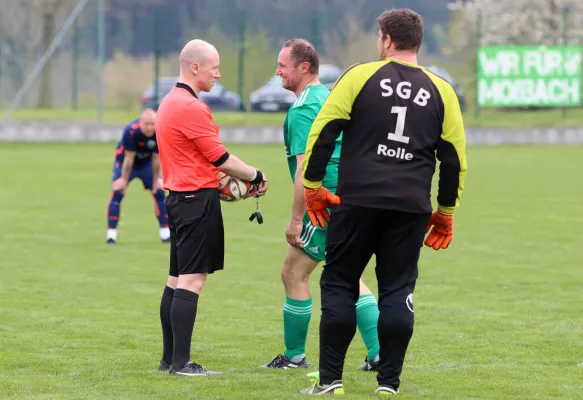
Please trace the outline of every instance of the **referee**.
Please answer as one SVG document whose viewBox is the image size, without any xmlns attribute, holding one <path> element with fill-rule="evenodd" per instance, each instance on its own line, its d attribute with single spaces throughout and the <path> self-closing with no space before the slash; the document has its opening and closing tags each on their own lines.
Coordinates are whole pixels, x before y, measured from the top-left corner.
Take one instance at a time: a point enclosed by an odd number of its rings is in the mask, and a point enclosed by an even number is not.
<svg viewBox="0 0 583 400">
<path fill-rule="evenodd" d="M 434 226 L 424 243 L 436 250 L 447 248 L 452 237 L 454 212 L 458 205 L 466 173 L 465 136 L 461 112 L 455 92 L 446 81 L 417 65 L 417 54 L 422 43 L 423 25 L 421 16 L 409 9 L 391 9 L 376 18 L 380 28 L 377 44 L 381 61 L 358 64 L 347 70 L 339 79 L 311 128 L 304 163 L 304 189 L 307 208 L 311 212 L 313 225 L 330 223 L 326 245 L 327 263 L 321 277 L 322 313 L 320 327 L 320 382 L 301 392 L 305 394 L 343 393 L 342 377 L 345 355 L 356 329 L 355 303 L 359 293 L 359 279 L 371 257 L 375 254 L 380 314 L 378 324 L 380 351 L 376 392 L 385 395 L 396 394 L 407 348 L 413 332 L 414 318 L 412 297 L 418 273 L 418 260 L 426 231 Z M 334 149 L 334 141 L 343 130 L 343 140 L 336 197 L 321 185 L 327 165 Z M 436 166 L 436 156 L 440 161 L 437 209 L 433 214 L 430 197 L 432 179 Z M 330 218 L 326 209 L 337 203 Z"/>
<path fill-rule="evenodd" d="M 261 172 L 229 154 L 219 138 L 219 129 L 214 123 L 208 106 L 196 96 L 202 91 L 209 92 L 219 77 L 219 55 L 215 47 L 201 40 L 194 40 L 187 43 L 180 54 L 180 75 L 177 84 L 161 102 L 157 115 L 156 128 L 164 187 L 169 193 L 166 202 L 169 219 L 170 239 L 170 272 L 160 305 L 160 314 L 163 336 L 163 356 L 158 369 L 168 371 L 174 375 L 196 376 L 217 374 L 190 360 L 191 339 L 197 310 L 199 294 L 209 274 L 223 269 L 224 255 L 224 231 L 218 191 L 218 171 L 259 185 L 258 195 L 264 195 L 267 189 L 267 181 Z"/>
</svg>

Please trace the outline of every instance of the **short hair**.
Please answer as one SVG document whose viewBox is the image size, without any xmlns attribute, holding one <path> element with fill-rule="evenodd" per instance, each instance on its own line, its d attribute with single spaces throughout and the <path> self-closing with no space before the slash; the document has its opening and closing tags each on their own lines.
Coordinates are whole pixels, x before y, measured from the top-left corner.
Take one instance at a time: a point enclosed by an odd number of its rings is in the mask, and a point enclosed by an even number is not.
<svg viewBox="0 0 583 400">
<path fill-rule="evenodd" d="M 423 21 L 421 15 L 410 9 L 405 8 L 388 10 L 382 13 L 377 19 L 383 38 L 388 35 L 395 42 L 396 50 L 409 50 L 418 52 L 422 44 L 423 38 Z"/>
<path fill-rule="evenodd" d="M 314 75 L 317 75 L 319 71 L 319 56 L 313 45 L 308 41 L 304 39 L 290 39 L 283 44 L 283 48 L 291 47 L 291 58 L 296 61 L 296 66 L 301 63 L 305 62 L 309 63 L 310 67 L 309 72 Z"/>
</svg>

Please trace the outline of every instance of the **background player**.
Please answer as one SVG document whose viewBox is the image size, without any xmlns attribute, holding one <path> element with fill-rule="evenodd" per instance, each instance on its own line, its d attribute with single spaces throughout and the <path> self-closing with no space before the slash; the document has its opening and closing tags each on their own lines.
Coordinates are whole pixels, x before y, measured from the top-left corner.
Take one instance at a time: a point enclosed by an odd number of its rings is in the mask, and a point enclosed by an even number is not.
<svg viewBox="0 0 583 400">
<path fill-rule="evenodd" d="M 298 98 L 288 112 L 284 124 L 284 141 L 291 177 L 294 184 L 294 196 L 291 219 L 286 230 L 286 237 L 289 244 L 281 273 L 282 280 L 285 288 L 286 300 L 283 310 L 285 351 L 262 368 L 308 368 L 305 352 L 306 339 L 312 311 L 312 300 L 308 283 L 310 275 L 319 262 L 325 261 L 326 229 L 312 226 L 306 210 L 303 194 L 304 190 L 301 177 L 303 172 L 302 164 L 308 136 L 312 124 L 330 91 L 318 80 L 319 55 L 310 43 L 302 39 L 293 39 L 286 42 L 279 54 L 276 74 L 281 77 L 283 87 L 294 92 Z M 358 326 L 368 352 L 365 363 L 360 370 L 374 370 L 378 361 L 379 347 L 377 331 L 378 307 L 375 297 L 360 280 L 360 296 L 356 303 Z M 334 152 L 326 169 L 325 186 L 334 191 L 337 183 L 341 136 L 334 143 Z"/>
<path fill-rule="evenodd" d="M 127 125 L 116 148 L 112 180 L 112 191 L 108 205 L 108 217 L 107 244 L 116 244 L 117 236 L 117 226 L 119 222 L 121 203 L 125 194 L 128 183 L 136 177 L 142 181 L 144 188 L 150 191 L 155 201 L 155 212 L 160 226 L 159 233 L 162 242 L 168 242 L 170 235 L 168 224 L 168 219 L 165 202 L 165 194 L 160 179 L 160 162 L 155 131 L 156 112 L 151 109 L 145 109 L 138 119 Z"/>
</svg>

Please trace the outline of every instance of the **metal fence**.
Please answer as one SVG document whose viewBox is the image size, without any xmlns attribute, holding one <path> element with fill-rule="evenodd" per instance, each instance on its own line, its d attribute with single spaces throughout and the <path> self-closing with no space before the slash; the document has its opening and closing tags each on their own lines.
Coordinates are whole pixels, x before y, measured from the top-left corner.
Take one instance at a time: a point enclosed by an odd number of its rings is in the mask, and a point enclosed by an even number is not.
<svg viewBox="0 0 583 400">
<path fill-rule="evenodd" d="M 109 110 L 138 110 L 144 101 L 157 101 L 156 96 L 146 93 L 148 86 L 161 90 L 162 77 L 176 77 L 178 52 L 187 40 L 198 36 L 215 44 L 221 55 L 221 84 L 240 98 L 240 107 L 249 110 L 250 93 L 267 83 L 274 73 L 279 46 L 289 37 L 303 37 L 313 42 L 322 56 L 322 62 L 345 68 L 355 63 L 377 59 L 376 40 L 377 35 L 376 16 L 386 8 L 411 6 L 407 0 L 253 0 L 0 0 L 0 108 L 20 110 L 34 108 L 77 111 L 98 119 Z M 479 111 L 475 106 L 476 62 L 477 46 L 485 44 L 580 44 L 583 21 L 583 5 L 572 1 L 542 0 L 506 2 L 502 0 L 451 1 L 443 0 L 417 0 L 414 7 L 425 19 L 425 38 L 420 61 L 425 65 L 438 65 L 446 69 L 465 93 L 469 109 Z"/>
<path fill-rule="evenodd" d="M 326 62 L 345 68 L 355 62 L 376 58 L 375 17 L 388 6 L 381 0 L 296 0 L 292 2 L 284 0 L 142 0 L 2 0 L 0 8 L 0 107 L 69 109 L 74 110 L 131 110 L 139 108 L 145 89 L 156 82 L 155 76 L 170 77 L 177 75 L 177 56 L 183 44 L 194 37 L 201 37 L 215 44 L 221 53 L 222 85 L 240 96 L 242 105 L 247 109 L 251 92 L 266 83 L 274 74 L 279 46 L 289 37 L 303 37 L 313 42 Z M 394 6 L 405 6 L 406 0 L 392 1 Z M 448 13 L 443 3 L 440 7 L 442 16 Z M 435 7 L 428 1 L 428 11 Z"/>
</svg>

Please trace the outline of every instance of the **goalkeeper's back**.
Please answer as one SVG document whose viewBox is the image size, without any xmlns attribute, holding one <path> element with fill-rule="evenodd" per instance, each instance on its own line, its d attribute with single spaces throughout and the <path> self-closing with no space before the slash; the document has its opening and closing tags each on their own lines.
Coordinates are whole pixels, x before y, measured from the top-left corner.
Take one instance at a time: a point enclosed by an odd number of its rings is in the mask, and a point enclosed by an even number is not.
<svg viewBox="0 0 583 400">
<path fill-rule="evenodd" d="M 304 177 L 311 181 L 320 181 L 336 137 L 343 131 L 342 149 L 340 161 L 337 193 L 345 204 L 419 213 L 431 213 L 430 193 L 432 178 L 436 165 L 436 154 L 441 161 L 439 194 L 438 203 L 452 212 L 458 204 L 466 168 L 465 155 L 465 139 L 462 119 L 456 94 L 450 84 L 422 67 L 394 59 L 389 58 L 382 61 L 359 64 L 352 67 L 339 79 L 312 126 L 308 142 L 305 161 L 307 166 Z M 316 144 L 316 150 L 312 153 L 312 148 Z"/>
</svg>

